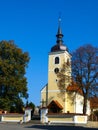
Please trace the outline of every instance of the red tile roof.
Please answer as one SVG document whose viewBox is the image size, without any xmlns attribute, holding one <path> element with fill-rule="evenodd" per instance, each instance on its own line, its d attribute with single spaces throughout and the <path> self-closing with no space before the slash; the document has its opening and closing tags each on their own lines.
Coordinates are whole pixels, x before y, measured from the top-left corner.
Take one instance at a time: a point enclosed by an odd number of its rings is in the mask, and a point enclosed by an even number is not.
<svg viewBox="0 0 98 130">
<path fill-rule="evenodd" d="M 82 95 L 83 95 L 83 93 L 80 87 L 78 87 L 78 86 L 75 82 L 71 82 L 73 83 L 67 87 L 67 91 L 76 92 L 77 92 Z"/>
<path fill-rule="evenodd" d="M 58 107 L 58 108 L 63 109 L 62 105 L 56 100 L 52 100 L 52 101 L 48 106 L 49 109 L 53 103 Z"/>
<path fill-rule="evenodd" d="M 90 98 L 90 108 L 93 109 L 98 108 L 98 97 L 94 97 Z"/>
</svg>

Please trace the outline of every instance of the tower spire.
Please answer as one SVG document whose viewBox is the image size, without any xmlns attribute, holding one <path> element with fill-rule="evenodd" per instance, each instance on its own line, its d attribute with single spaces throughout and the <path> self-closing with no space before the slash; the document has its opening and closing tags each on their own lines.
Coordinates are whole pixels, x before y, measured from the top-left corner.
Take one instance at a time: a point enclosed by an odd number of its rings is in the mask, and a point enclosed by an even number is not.
<svg viewBox="0 0 98 130">
<path fill-rule="evenodd" d="M 59 16 L 58 23 L 58 34 L 62 34 L 61 27 L 61 18 Z"/>
<path fill-rule="evenodd" d="M 59 16 L 58 23 L 58 31 L 56 36 L 57 38 L 57 43 L 58 45 L 62 45 L 63 43 L 63 39 L 62 41 L 63 36 L 61 28 L 61 18 Z"/>
<path fill-rule="evenodd" d="M 63 36 L 61 28 L 61 18 L 59 16 L 58 23 L 58 29 L 56 37 L 57 37 L 56 45 L 55 45 L 51 48 L 51 52 L 64 51 L 68 51 L 67 47 L 63 44 L 63 39 L 62 41 Z"/>
</svg>

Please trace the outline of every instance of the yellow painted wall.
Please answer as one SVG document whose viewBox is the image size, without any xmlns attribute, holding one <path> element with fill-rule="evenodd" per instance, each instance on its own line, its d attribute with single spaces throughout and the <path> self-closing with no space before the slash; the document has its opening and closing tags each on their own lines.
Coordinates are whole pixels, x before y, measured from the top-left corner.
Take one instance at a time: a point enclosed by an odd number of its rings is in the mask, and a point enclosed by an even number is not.
<svg viewBox="0 0 98 130">
<path fill-rule="evenodd" d="M 49 105 L 52 100 L 57 100 L 63 107 L 62 113 L 63 111 L 63 113 L 67 113 L 69 110 L 70 113 L 74 113 L 75 111 L 74 109 L 75 105 L 74 107 L 75 104 L 74 103 L 72 93 L 71 95 L 66 92 L 65 93 L 65 94 L 60 93 L 60 91 L 53 90 L 55 91 L 52 90 L 48 92 L 48 103 Z M 45 102 L 46 96 L 45 92 L 44 91 L 42 95 L 44 95 L 42 97 L 44 100 Z"/>
<path fill-rule="evenodd" d="M 55 68 L 57 68 L 61 69 L 63 64 L 65 63 L 63 62 L 67 62 L 67 59 L 70 59 L 70 55 L 66 52 L 62 52 L 60 53 L 56 54 L 58 53 L 50 53 L 49 58 L 48 71 L 48 89 L 51 90 L 58 90 L 57 81 L 55 80 L 58 80 L 57 76 L 54 71 Z M 59 64 L 55 64 L 55 57 L 59 57 L 60 61 L 59 60 L 60 63 Z"/>
<path fill-rule="evenodd" d="M 85 117 L 81 116 L 78 116 L 77 119 L 78 122 L 84 122 L 85 121 Z"/>
<path fill-rule="evenodd" d="M 3 121 L 18 121 L 23 120 L 23 116 L 16 117 L 8 116 L 10 117 L 4 116 L 3 119 Z"/>
<path fill-rule="evenodd" d="M 66 92 L 65 94 L 61 94 L 61 93 L 57 85 L 57 82 L 58 78 L 54 71 L 55 68 L 57 68 L 61 69 L 63 64 L 64 64 L 65 61 L 66 63 L 68 58 L 70 61 L 70 56 L 68 52 L 64 51 L 66 52 L 50 53 L 49 56 L 48 73 L 48 104 L 53 100 L 57 100 L 63 107 L 63 112 L 66 112 L 66 108 L 64 107 L 66 107 L 65 102 Z M 59 57 L 59 64 L 55 64 L 55 57 Z"/>
<path fill-rule="evenodd" d="M 42 89 L 41 94 L 41 101 L 42 107 L 46 107 L 46 103 L 47 97 L 46 99 L 47 93 L 47 86 L 46 86 Z"/>
<path fill-rule="evenodd" d="M 56 122 L 65 122 L 63 121 L 68 122 L 72 122 L 73 121 L 73 117 L 69 117 L 63 118 L 62 117 L 58 118 L 51 118 L 53 117 L 50 118 L 49 116 L 48 121 L 50 122 L 54 121 L 54 122 L 58 121 Z"/>
</svg>

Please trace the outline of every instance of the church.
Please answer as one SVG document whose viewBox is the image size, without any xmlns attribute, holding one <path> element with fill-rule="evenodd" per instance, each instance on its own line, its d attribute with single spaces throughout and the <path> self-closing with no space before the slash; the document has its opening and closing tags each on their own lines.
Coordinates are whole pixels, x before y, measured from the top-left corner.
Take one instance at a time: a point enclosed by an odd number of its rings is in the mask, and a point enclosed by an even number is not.
<svg viewBox="0 0 98 130">
<path fill-rule="evenodd" d="M 61 25 L 61 20 L 59 17 L 58 31 L 57 29 L 56 39 L 57 37 L 56 43 L 51 49 L 48 55 L 48 82 L 41 90 L 41 107 L 48 108 L 48 113 L 77 113 L 82 114 L 83 112 L 83 96 L 81 90 L 78 90 L 76 84 L 72 85 L 71 84 L 71 80 L 69 80 L 69 82 L 65 80 L 65 89 L 60 90 L 60 86 L 58 87 L 59 78 L 58 77 L 58 73 L 60 72 L 63 65 L 65 63 L 67 64 L 71 64 L 71 56 L 72 57 L 68 50 L 68 49 L 64 43 L 63 42 L 63 36 L 64 36 L 62 32 Z M 90 103 L 88 100 L 87 114 L 89 115 L 90 113 Z M 70 73 L 67 73 L 68 76 L 71 77 L 71 69 L 71 65 L 69 65 L 69 69 Z"/>
</svg>

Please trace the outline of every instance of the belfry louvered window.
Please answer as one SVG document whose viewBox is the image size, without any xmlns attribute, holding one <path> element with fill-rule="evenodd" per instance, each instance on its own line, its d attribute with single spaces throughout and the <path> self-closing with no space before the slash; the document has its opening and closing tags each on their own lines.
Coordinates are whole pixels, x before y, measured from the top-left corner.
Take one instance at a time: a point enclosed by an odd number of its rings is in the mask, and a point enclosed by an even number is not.
<svg viewBox="0 0 98 130">
<path fill-rule="evenodd" d="M 55 64 L 59 64 L 59 57 L 55 57 Z"/>
</svg>

